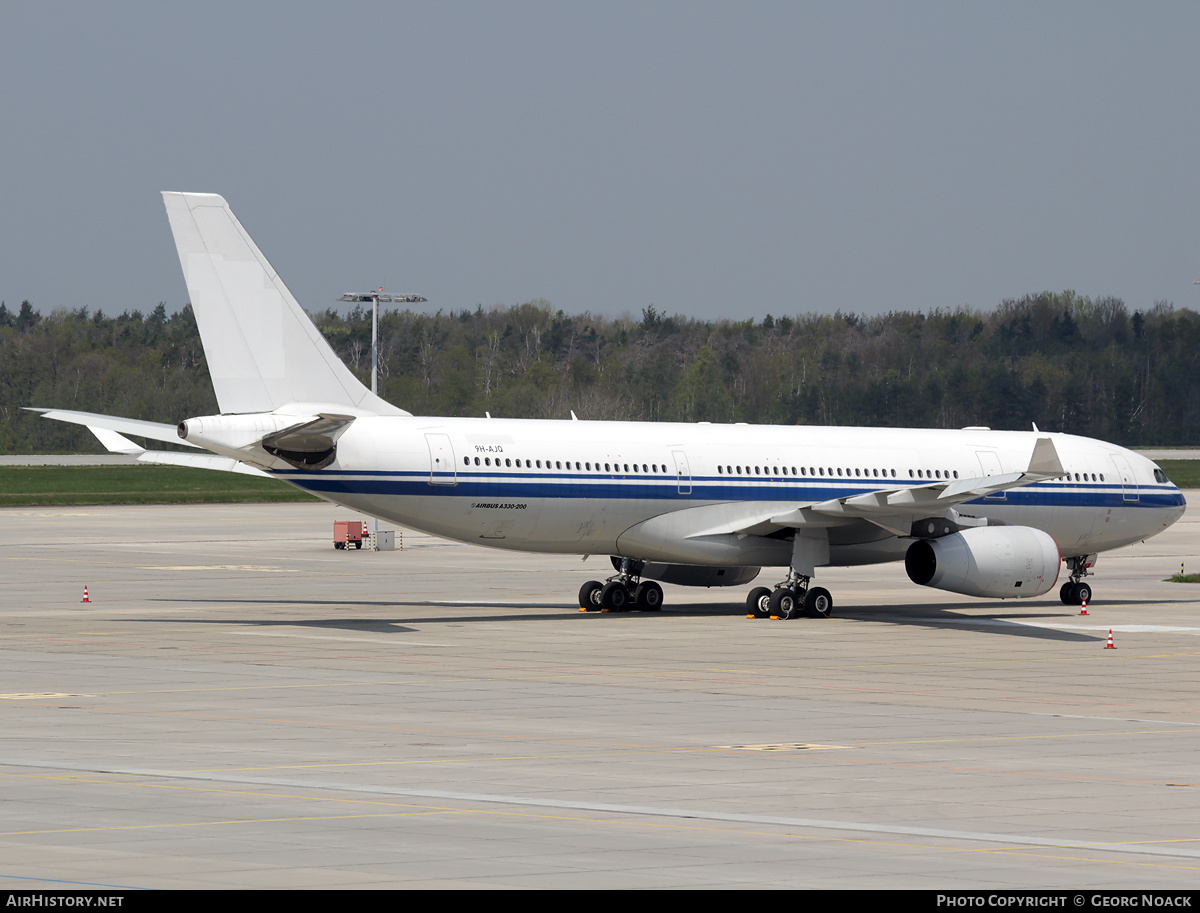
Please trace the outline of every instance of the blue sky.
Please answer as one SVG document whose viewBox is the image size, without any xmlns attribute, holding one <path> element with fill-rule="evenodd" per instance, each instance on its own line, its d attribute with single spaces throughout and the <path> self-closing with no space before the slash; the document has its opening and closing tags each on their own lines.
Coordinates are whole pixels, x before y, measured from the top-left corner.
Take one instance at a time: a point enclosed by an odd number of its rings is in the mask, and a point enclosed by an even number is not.
<svg viewBox="0 0 1200 913">
<path fill-rule="evenodd" d="M 993 307 L 1003 299 L 1048 289 L 1120 296 L 1134 309 L 1162 300 L 1196 308 L 1200 274 L 1200 77 L 1195 63 L 1200 4 L 1179 2 L 827 3 L 220 2 L 8 2 L 0 31 L 0 160 L 4 167 L 0 238 L 0 300 L 52 308 L 178 308 L 187 298 L 158 191 L 183 190 L 222 193 L 305 308 L 324 309 L 342 292 L 378 288 L 426 295 L 430 309 L 502 305 L 542 298 L 569 312 L 640 315 L 643 307 L 709 319 L 816 312 Z"/>
</svg>

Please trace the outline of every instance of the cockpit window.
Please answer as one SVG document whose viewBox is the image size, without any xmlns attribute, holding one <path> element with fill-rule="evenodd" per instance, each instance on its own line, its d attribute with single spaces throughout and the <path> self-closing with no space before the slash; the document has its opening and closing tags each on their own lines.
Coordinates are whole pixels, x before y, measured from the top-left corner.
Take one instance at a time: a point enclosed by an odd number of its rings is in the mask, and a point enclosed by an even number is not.
<svg viewBox="0 0 1200 913">
<path fill-rule="evenodd" d="M 1154 470 L 1154 476 L 1156 481 L 1160 483 L 1168 483 L 1169 480 L 1165 473 L 1160 469 L 1156 467 Z"/>
</svg>

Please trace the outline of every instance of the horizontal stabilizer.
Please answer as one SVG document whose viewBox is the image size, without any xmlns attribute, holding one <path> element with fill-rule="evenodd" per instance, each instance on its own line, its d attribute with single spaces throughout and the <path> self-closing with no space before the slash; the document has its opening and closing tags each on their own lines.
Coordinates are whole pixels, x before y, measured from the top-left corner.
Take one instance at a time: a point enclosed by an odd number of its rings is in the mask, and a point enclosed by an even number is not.
<svg viewBox="0 0 1200 913">
<path fill-rule="evenodd" d="M 145 449 L 117 432 L 94 426 L 88 426 L 88 430 L 92 432 L 106 449 L 113 453 L 136 456 L 145 453 Z"/>
<path fill-rule="evenodd" d="M 150 464 L 173 465 L 211 470 L 231 472 L 269 478 L 273 478 L 271 474 L 231 458 L 212 454 L 159 451 L 145 451 L 138 458 L 138 462 Z"/>
<path fill-rule="evenodd" d="M 46 418 L 88 426 L 95 434 L 97 428 L 191 447 L 197 446 L 180 439 L 175 425 L 105 415 L 87 412 L 29 407 L 24 407 L 29 411 L 41 413 Z"/>
</svg>

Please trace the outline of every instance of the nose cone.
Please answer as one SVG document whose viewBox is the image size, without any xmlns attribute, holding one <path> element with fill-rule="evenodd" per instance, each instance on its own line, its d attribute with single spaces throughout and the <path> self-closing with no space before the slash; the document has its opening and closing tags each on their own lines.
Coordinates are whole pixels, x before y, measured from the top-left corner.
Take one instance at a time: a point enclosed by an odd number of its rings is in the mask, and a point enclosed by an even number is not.
<svg viewBox="0 0 1200 913">
<path fill-rule="evenodd" d="M 1182 517 L 1186 510 L 1186 501 L 1181 491 L 1176 488 L 1177 499 L 1177 503 L 1172 512 L 1172 516 L 1168 525 L 1175 522 Z"/>
<path fill-rule="evenodd" d="M 1161 524 L 1156 531 L 1168 528 L 1180 519 L 1186 511 L 1186 501 L 1182 493 L 1177 487 L 1173 487 L 1171 493 L 1164 498 L 1166 503 L 1162 503 L 1160 509 L 1156 512 L 1160 516 Z"/>
</svg>

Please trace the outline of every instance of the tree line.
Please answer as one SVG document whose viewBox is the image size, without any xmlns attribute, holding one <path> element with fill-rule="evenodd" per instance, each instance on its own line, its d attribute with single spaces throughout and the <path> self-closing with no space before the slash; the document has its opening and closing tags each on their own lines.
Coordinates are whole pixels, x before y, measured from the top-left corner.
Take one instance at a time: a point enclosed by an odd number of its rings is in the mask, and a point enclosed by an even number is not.
<svg viewBox="0 0 1200 913">
<path fill-rule="evenodd" d="M 1128 446 L 1200 442 L 1200 315 L 1162 302 L 1132 313 L 1119 298 L 1092 299 L 1067 291 L 1006 300 L 988 313 L 967 308 L 866 316 L 840 313 L 709 321 L 661 313 L 651 305 L 636 316 L 568 315 L 542 300 L 506 307 L 429 313 L 381 309 L 379 385 L 382 397 L 416 414 L 511 417 L 600 419 L 945 427 L 1038 428 L 1092 436 Z M 218 411 L 191 307 L 169 315 L 162 303 L 145 316 L 138 310 L 111 317 L 83 308 L 41 314 L 25 301 L 16 312 L 0 303 L 0 453 L 55 452 L 99 449 L 85 429 L 37 419 L 20 406 L 52 406 L 169 422 Z M 370 382 L 371 310 L 360 307 L 345 314 L 329 309 L 312 317 L 335 351 L 366 384 Z"/>
</svg>

